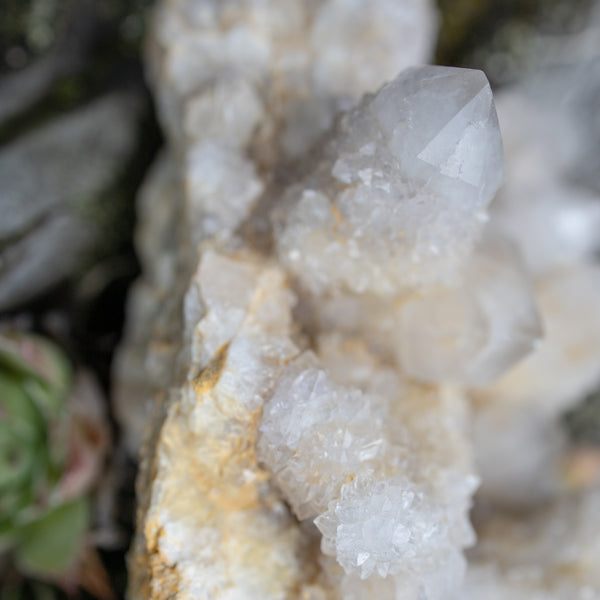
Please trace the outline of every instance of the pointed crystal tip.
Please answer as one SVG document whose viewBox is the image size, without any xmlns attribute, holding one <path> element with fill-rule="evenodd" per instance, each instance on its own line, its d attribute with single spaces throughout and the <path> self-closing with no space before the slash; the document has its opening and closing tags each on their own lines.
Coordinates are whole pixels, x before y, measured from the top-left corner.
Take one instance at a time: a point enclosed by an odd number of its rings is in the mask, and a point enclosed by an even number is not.
<svg viewBox="0 0 600 600">
<path fill-rule="evenodd" d="M 370 110 L 380 124 L 389 149 L 398 161 L 401 172 L 409 178 L 427 181 L 426 186 L 445 195 L 453 191 L 452 187 L 469 187 L 477 193 L 480 207 L 489 203 L 502 183 L 504 176 L 502 143 L 491 89 L 484 73 L 478 70 L 432 66 L 410 68 L 381 89 L 370 105 Z"/>
<path fill-rule="evenodd" d="M 387 295 L 395 294 L 400 288 L 419 288 L 453 281 L 470 256 L 487 219 L 486 210 L 504 177 L 502 144 L 491 89 L 482 71 L 427 66 L 407 70 L 343 116 L 313 173 L 303 182 L 292 187 L 287 197 L 290 210 L 276 234 L 282 255 L 302 257 L 291 266 L 314 290 L 325 280 L 358 292 L 373 291 Z"/>
</svg>

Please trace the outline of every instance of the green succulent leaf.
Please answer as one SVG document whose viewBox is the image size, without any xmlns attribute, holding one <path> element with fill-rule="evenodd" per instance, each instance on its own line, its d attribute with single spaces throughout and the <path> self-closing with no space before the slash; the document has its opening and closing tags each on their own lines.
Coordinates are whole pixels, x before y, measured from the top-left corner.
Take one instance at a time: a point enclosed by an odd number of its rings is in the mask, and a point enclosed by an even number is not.
<svg viewBox="0 0 600 600">
<path fill-rule="evenodd" d="M 19 380 L 29 388 L 29 392 L 37 403 L 40 410 L 49 418 L 60 414 L 64 406 L 64 401 L 72 382 L 72 370 L 66 358 L 61 351 L 48 341 L 43 338 L 31 334 L 13 333 L 12 335 L 0 334 L 0 371 L 4 372 Z"/>
<path fill-rule="evenodd" d="M 31 582 L 31 589 L 34 600 L 54 600 L 57 598 L 57 594 L 55 590 L 50 586 L 40 582 Z"/>
<path fill-rule="evenodd" d="M 0 334 L 0 360 L 10 365 L 14 370 L 40 378 L 46 381 L 51 385 L 63 391 L 67 390 L 70 385 L 72 376 L 70 365 L 63 353 L 52 343 L 43 337 L 28 333 L 15 332 Z"/>
<path fill-rule="evenodd" d="M 59 574 L 72 560 L 87 524 L 87 505 L 85 500 L 79 499 L 62 505 L 49 503 L 60 501 L 56 494 L 56 487 L 65 469 L 69 430 L 67 407 L 68 394 L 71 383 L 71 369 L 62 352 L 51 343 L 37 336 L 17 332 L 9 334 L 2 332 L 0 336 L 0 552 L 10 550 L 20 566 L 35 575 Z"/>
<path fill-rule="evenodd" d="M 9 512 L 13 512 L 31 496 L 31 485 L 40 467 L 46 470 L 45 460 L 46 428 L 43 417 L 34 403 L 18 381 L 13 380 L 0 371 L 0 520 Z"/>
<path fill-rule="evenodd" d="M 12 547 L 14 543 L 14 528 L 11 520 L 7 518 L 2 518 L 4 519 L 0 519 L 0 556 Z"/>
<path fill-rule="evenodd" d="M 87 498 L 79 498 L 52 509 L 39 519 L 24 526 L 18 531 L 15 552 L 17 564 L 23 571 L 40 577 L 53 576 L 64 574 L 73 564 L 89 523 L 89 507 Z"/>
</svg>

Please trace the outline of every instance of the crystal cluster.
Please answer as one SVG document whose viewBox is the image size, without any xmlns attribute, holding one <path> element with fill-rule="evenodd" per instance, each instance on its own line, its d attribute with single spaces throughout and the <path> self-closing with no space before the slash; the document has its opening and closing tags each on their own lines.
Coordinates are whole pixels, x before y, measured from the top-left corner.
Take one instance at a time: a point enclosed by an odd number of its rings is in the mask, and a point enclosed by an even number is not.
<svg viewBox="0 0 600 600">
<path fill-rule="evenodd" d="M 164 0 L 159 6 L 149 52 L 150 69 L 169 146 L 142 193 L 139 245 L 145 272 L 132 295 L 129 330 L 116 367 L 118 407 L 134 450 L 145 435 L 138 486 L 138 527 L 131 554 L 131 599 L 163 599 L 456 600 L 466 598 L 561 598 L 584 585 L 599 593 L 592 569 L 562 551 L 544 552 L 554 523 L 564 511 L 582 523 L 598 501 L 579 491 L 571 497 L 560 467 L 571 459 L 557 417 L 600 381 L 600 288 L 593 253 L 597 246 L 597 202 L 590 191 L 573 190 L 560 173 L 550 180 L 544 170 L 571 161 L 568 146 L 560 157 L 536 133 L 546 131 L 541 111 L 507 134 L 509 182 L 494 200 L 504 178 L 502 142 L 491 90 L 483 72 L 413 64 L 427 61 L 435 20 L 428 3 L 415 0 L 283 0 Z M 554 503 L 537 516 L 531 554 L 510 555 L 522 535 L 522 522 L 501 512 L 505 506 L 527 511 L 542 501 Z M 557 577 L 556 593 L 539 591 L 553 569 L 580 569 Z M 519 581 L 515 561 L 538 568 Z M 563 539 L 584 538 L 584 528 L 574 527 Z M 593 566 L 595 545 L 581 541 Z M 473 503 L 478 546 L 469 514 Z M 501 107 L 521 102 L 505 97 Z M 532 225 L 523 233 L 520 216 Z"/>
<path fill-rule="evenodd" d="M 332 294 L 365 303 L 366 297 L 379 304 L 376 318 L 400 319 L 431 304 L 445 305 L 444 295 L 470 298 L 482 321 L 494 320 L 494 281 L 509 282 L 516 296 L 502 324 L 523 337 L 481 332 L 480 349 L 466 348 L 455 373 L 482 354 L 481 364 L 470 365 L 479 379 L 516 360 L 537 333 L 537 316 L 527 280 L 516 267 L 501 243 L 484 242 L 491 252 L 475 255 L 474 249 L 484 233 L 485 211 L 502 178 L 501 142 L 489 87 L 482 73 L 435 67 L 412 68 L 343 115 L 302 181 L 291 184 L 274 212 L 276 247 L 280 260 L 296 278 L 298 287 L 309 297 L 313 323 L 322 319 L 320 297 Z M 415 344 L 410 335 L 427 336 L 419 319 L 420 330 L 391 328 L 379 336 L 383 346 L 398 347 L 389 356 L 365 343 L 363 352 L 380 372 L 388 359 L 388 381 L 379 389 L 367 390 L 368 379 L 354 384 L 341 372 L 337 380 L 318 364 L 325 348 L 289 363 L 264 406 L 257 454 L 273 473 L 273 478 L 300 519 L 311 517 L 323 535 L 323 553 L 335 557 L 347 574 L 395 576 L 418 595 L 436 587 L 435 580 L 449 562 L 454 567 L 454 586 L 460 582 L 461 549 L 473 541 L 467 514 L 476 480 L 469 467 L 465 428 L 451 418 L 465 400 L 458 394 L 429 406 L 412 404 L 408 396 L 420 394 L 405 376 L 411 367 L 430 369 L 433 381 L 443 383 L 445 373 L 437 373 L 428 356 L 402 358 L 402 348 Z M 467 310 L 450 343 L 437 330 L 424 345 L 447 362 L 455 360 L 457 337 L 469 338 L 479 327 Z M 333 321 L 328 329 L 330 351 L 335 342 L 360 344 L 362 337 Z M 444 103 L 445 120 L 431 122 L 427 110 L 442 96 L 452 99 Z M 439 231 L 443 253 L 430 251 Z M 456 452 L 448 462 L 443 452 Z M 359 367 L 366 357 L 354 357 Z M 476 267 L 487 259 L 491 266 Z"/>
<path fill-rule="evenodd" d="M 488 207 L 503 178 L 502 146 L 490 89 L 482 72 L 436 67 L 411 68 L 341 117 L 332 138 L 315 160 L 316 165 L 301 183 L 292 185 L 275 211 L 277 249 L 281 262 L 296 276 L 306 293 L 312 296 L 313 311 L 323 327 L 348 330 L 363 321 L 367 330 L 360 334 L 373 338 L 373 329 L 380 331 L 376 344 L 387 348 L 406 373 L 421 380 L 433 382 L 448 380 L 485 384 L 530 351 L 541 330 L 528 276 L 519 256 L 497 230 L 486 226 Z M 343 323 L 348 302 L 356 305 L 356 311 L 374 314 L 366 318 L 351 316 Z M 321 297 L 335 295 L 323 312 Z M 377 326 L 370 319 L 390 324 Z"/>
<path fill-rule="evenodd" d="M 475 480 L 467 475 L 465 464 L 443 462 L 443 452 L 453 448 L 455 459 L 466 453 L 459 424 L 445 423 L 453 428 L 424 443 L 423 422 L 451 416 L 464 399 L 448 391 L 435 394 L 426 407 L 426 392 L 417 388 L 405 389 L 392 371 L 368 374 L 381 379 L 382 385 L 368 391 L 338 384 L 311 353 L 302 355 L 285 369 L 264 409 L 257 455 L 269 466 L 277 484 L 300 519 L 312 518 L 323 535 L 321 546 L 324 553 L 335 557 L 347 573 L 356 572 L 363 579 L 375 573 L 383 577 L 394 574 L 418 588 L 422 578 L 434 577 L 447 560 L 462 561 L 456 550 L 473 540 L 470 527 L 465 518 Z"/>
<path fill-rule="evenodd" d="M 293 273 L 306 273 L 305 282 L 312 290 L 341 286 L 353 292 L 369 291 L 388 296 L 398 292 L 449 280 L 469 256 L 486 219 L 486 209 L 503 179 L 502 148 L 491 91 L 483 72 L 426 67 L 406 70 L 397 78 L 343 116 L 317 167 L 302 184 L 292 189 L 288 201 L 291 207 L 284 217 L 278 237 L 279 255 Z"/>
</svg>

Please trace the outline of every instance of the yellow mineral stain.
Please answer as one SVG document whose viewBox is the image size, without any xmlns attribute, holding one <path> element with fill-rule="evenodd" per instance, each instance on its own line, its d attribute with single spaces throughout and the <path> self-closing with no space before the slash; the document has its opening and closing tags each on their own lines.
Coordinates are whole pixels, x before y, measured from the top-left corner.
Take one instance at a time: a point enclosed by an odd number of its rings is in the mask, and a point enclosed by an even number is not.
<svg viewBox="0 0 600 600">
<path fill-rule="evenodd" d="M 331 211 L 334 217 L 335 221 L 335 223 L 333 228 L 333 232 L 336 233 L 338 232 L 339 228 L 343 222 L 343 217 L 337 205 L 333 204 L 331 206 Z"/>
<path fill-rule="evenodd" d="M 273 573 L 273 597 L 281 597 L 282 589 L 291 588 L 299 574 L 284 572 L 294 560 L 280 561 L 278 557 L 269 555 L 274 539 L 263 540 L 264 532 L 256 527 L 256 519 L 264 518 L 267 525 L 274 507 L 269 505 L 269 487 L 264 485 L 270 476 L 259 464 L 256 454 L 257 435 L 262 410 L 250 411 L 221 382 L 223 374 L 232 371 L 227 359 L 229 346 L 225 343 L 215 354 L 211 361 L 190 383 L 195 402 L 176 400 L 170 406 L 158 436 L 149 484 L 151 501 L 141 512 L 140 526 L 144 531 L 145 547 L 138 548 L 135 556 L 136 586 L 149 600 L 167 600 L 180 596 L 187 585 L 177 564 L 172 564 L 161 548 L 160 540 L 167 534 L 164 528 L 170 522 L 185 522 L 191 533 L 210 527 L 221 539 L 214 549 L 216 565 L 236 565 L 238 570 L 256 572 L 278 568 Z M 276 535 L 290 536 L 290 540 L 278 544 L 293 547 L 299 538 L 296 526 L 290 521 L 290 527 L 283 526 Z M 265 291 L 261 290 L 252 300 L 252 306 L 264 302 Z M 235 573 L 231 573 L 230 585 L 235 585 Z"/>
<path fill-rule="evenodd" d="M 219 380 L 226 361 L 229 344 L 226 344 L 217 350 L 215 356 L 211 361 L 192 382 L 192 386 L 200 401 L 204 395 L 214 388 Z"/>
<path fill-rule="evenodd" d="M 177 571 L 177 565 L 169 562 L 168 558 L 160 551 L 160 538 L 164 536 L 164 528 L 151 522 L 146 525 L 145 532 L 147 556 L 147 563 L 146 567 L 149 574 L 149 583 L 145 586 L 148 600 L 174 600 L 177 596 L 179 589 L 179 577 Z"/>
</svg>

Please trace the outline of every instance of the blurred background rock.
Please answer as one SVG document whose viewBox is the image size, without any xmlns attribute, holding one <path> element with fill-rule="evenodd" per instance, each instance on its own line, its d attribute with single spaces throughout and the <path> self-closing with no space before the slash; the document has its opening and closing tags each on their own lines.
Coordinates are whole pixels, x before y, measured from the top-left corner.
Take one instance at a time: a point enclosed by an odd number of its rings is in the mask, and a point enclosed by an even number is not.
<svg viewBox="0 0 600 600">
<path fill-rule="evenodd" d="M 127 287 L 139 271 L 132 244 L 135 193 L 161 142 L 150 98 L 145 86 L 140 51 L 150 1 L 40 0 L 3 0 L 0 7 L 0 276 L 0 320 L 20 328 L 34 330 L 56 340 L 76 366 L 90 365 L 108 398 L 110 361 L 122 327 Z M 101 555 L 111 579 L 93 595 L 82 591 L 83 597 L 108 597 L 110 587 L 122 598 L 126 575 L 124 557 L 132 527 L 134 503 L 133 488 L 135 467 L 119 449 L 118 434 L 113 420 L 113 451 L 97 490 L 95 520 L 113 520 L 119 531 L 109 539 L 99 540 Z M 0 570 L 0 597 L 59 597 L 62 593 L 32 581 L 21 587 L 10 584 L 14 573 Z"/>
<path fill-rule="evenodd" d="M 569 60 L 565 41 L 584 30 L 594 5 L 593 0 L 438 0 L 442 18 L 435 59 L 438 64 L 484 69 L 493 86 L 512 83 L 521 78 L 528 70 L 537 68 L 553 60 Z"/>
<path fill-rule="evenodd" d="M 70 315 L 65 323 L 54 318 L 54 327 L 66 327 L 74 343 L 84 336 L 76 351 L 96 364 L 106 385 L 108 380 L 108 361 L 120 327 L 125 289 L 138 270 L 131 246 L 135 192 L 160 143 L 149 96 L 144 86 L 140 49 L 150 1 L 6 0 L 0 10 L 0 209 L 0 312 L 27 312 L 37 317 L 58 310 Z"/>
<path fill-rule="evenodd" d="M 122 331 L 127 290 L 139 271 L 133 245 L 136 191 L 162 142 L 149 93 L 145 87 L 141 51 L 152 0 L 1 0 L 0 17 L 0 318 L 55 339 L 75 364 L 91 367 L 109 398 L 111 360 Z M 495 87 L 518 81 L 541 66 L 559 67 L 595 41 L 585 31 L 594 7 L 593 0 L 438 0 L 441 17 L 435 63 L 484 69 Z M 114 451 L 106 472 L 113 478 L 113 505 L 118 506 L 117 520 L 126 537 L 102 553 L 116 598 L 123 595 L 126 575 L 124 555 L 132 528 L 134 466 L 120 449 L 118 432 L 113 419 Z M 565 420 L 576 439 L 586 443 L 599 443 L 597 430 L 599 395 L 589 397 L 581 411 L 571 412 Z M 597 113 L 599 90 L 589 89 L 584 104 L 599 132 Z M 592 186 L 598 186 L 598 165 L 589 160 L 581 175 Z"/>
</svg>

